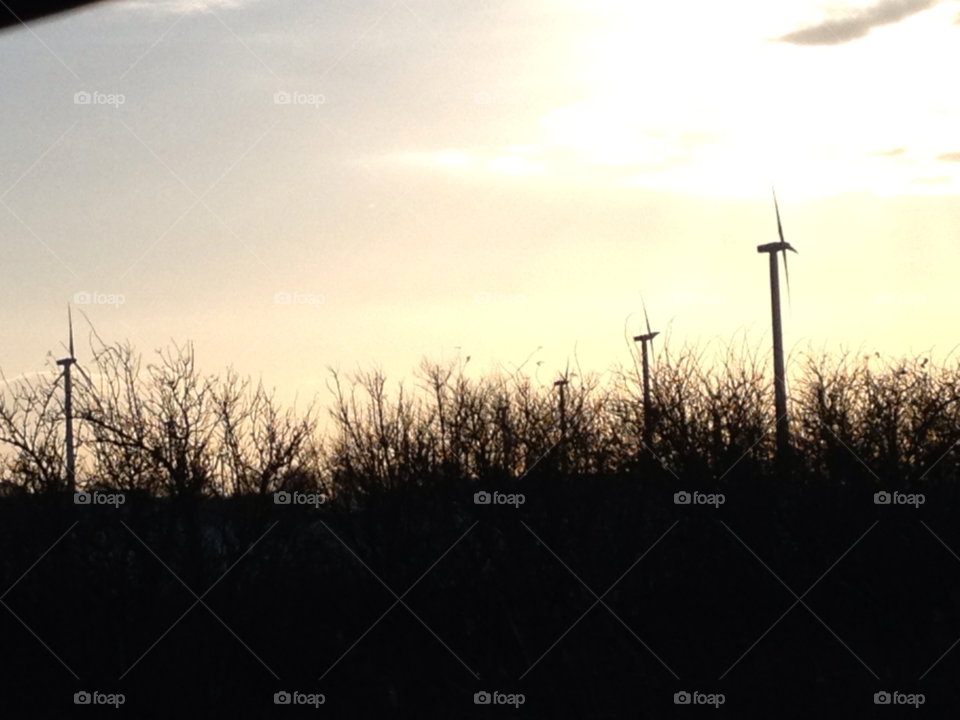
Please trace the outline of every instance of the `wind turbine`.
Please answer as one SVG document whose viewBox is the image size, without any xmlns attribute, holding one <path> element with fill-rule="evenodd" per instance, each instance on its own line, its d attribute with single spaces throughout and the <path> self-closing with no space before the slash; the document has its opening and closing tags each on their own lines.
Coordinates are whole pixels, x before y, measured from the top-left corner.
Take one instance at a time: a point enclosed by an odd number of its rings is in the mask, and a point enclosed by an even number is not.
<svg viewBox="0 0 960 720">
<path fill-rule="evenodd" d="M 72 315 L 68 304 L 69 346 L 69 357 L 57 360 L 56 364 L 64 368 L 62 375 L 64 379 L 64 390 L 65 396 L 64 403 L 65 425 L 66 461 L 66 470 L 68 490 L 71 495 L 75 492 L 75 450 L 73 436 L 72 389 L 71 367 L 77 362 L 74 356 L 74 346 L 72 324 Z"/>
<path fill-rule="evenodd" d="M 646 323 L 647 333 L 635 336 L 633 341 L 641 343 L 642 357 L 643 403 L 644 416 L 643 435 L 643 442 L 645 449 L 652 452 L 650 447 L 653 421 L 652 406 L 650 392 L 648 350 L 648 342 L 652 352 L 653 338 L 658 335 L 660 331 L 652 332 L 644 300 L 641 292 L 641 298 Z"/>
<path fill-rule="evenodd" d="M 64 380 L 65 447 L 66 451 L 66 477 L 70 494 L 74 494 L 76 485 L 75 466 L 75 446 L 73 434 L 73 406 L 72 401 L 73 387 L 71 367 L 75 366 L 87 383 L 89 388 L 93 388 L 92 381 L 82 367 L 78 365 L 74 353 L 74 345 L 71 310 L 68 303 L 69 356 L 56 361 L 57 365 L 64 368 L 61 376 Z"/>
<path fill-rule="evenodd" d="M 787 261 L 787 251 L 797 252 L 784 238 L 776 196 L 772 187 L 779 237 L 779 242 L 765 244 L 757 247 L 758 253 L 768 253 L 771 290 L 774 360 L 774 376 L 777 459 L 782 462 L 789 450 L 789 421 L 787 413 L 787 400 L 783 344 L 777 252 L 782 252 L 789 300 L 790 294 L 789 275 Z"/>
<path fill-rule="evenodd" d="M 565 387 L 569 381 L 569 362 L 568 360 L 566 369 L 561 378 L 555 381 L 553 385 L 558 388 L 559 394 L 559 410 L 561 435 L 558 442 L 560 458 L 560 469 L 561 475 L 564 471 L 565 459 L 566 413 L 565 415 Z"/>
</svg>

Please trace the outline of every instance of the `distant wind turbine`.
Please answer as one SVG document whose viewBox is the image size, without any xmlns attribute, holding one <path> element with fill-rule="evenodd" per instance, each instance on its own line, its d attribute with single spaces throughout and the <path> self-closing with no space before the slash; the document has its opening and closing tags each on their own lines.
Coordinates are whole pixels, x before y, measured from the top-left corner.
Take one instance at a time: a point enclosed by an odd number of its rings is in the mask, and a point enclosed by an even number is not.
<svg viewBox="0 0 960 720">
<path fill-rule="evenodd" d="M 569 362 L 568 360 L 566 369 L 561 378 L 556 380 L 553 385 L 558 388 L 559 396 L 559 408 L 560 426 L 561 434 L 558 442 L 560 459 L 560 473 L 563 474 L 565 463 L 565 444 L 566 428 L 565 395 L 565 387 L 569 381 Z"/>
<path fill-rule="evenodd" d="M 61 376 L 64 380 L 65 447 L 66 451 L 66 476 L 69 494 L 74 494 L 76 486 L 75 463 L 75 446 L 73 434 L 73 414 L 72 395 L 73 389 L 71 368 L 77 363 L 74 353 L 74 343 L 72 323 L 72 314 L 68 303 L 69 356 L 56 361 L 57 365 L 64 368 Z M 92 387 L 92 382 L 89 377 L 78 364 L 77 369 Z"/>
<path fill-rule="evenodd" d="M 77 362 L 74 356 L 74 347 L 72 323 L 72 315 L 68 304 L 69 346 L 69 356 L 56 361 L 58 366 L 63 367 L 64 389 L 65 434 L 66 452 L 66 475 L 68 490 L 71 495 L 75 492 L 75 450 L 73 436 L 72 389 L 71 367 Z"/>
<path fill-rule="evenodd" d="M 777 253 L 782 251 L 789 299 L 790 295 L 789 275 L 787 261 L 787 251 L 797 252 L 784 238 L 775 191 L 773 193 L 780 242 L 764 244 L 757 247 L 758 253 L 769 253 L 774 359 L 774 376 L 777 459 L 781 461 L 785 458 L 789 449 L 789 421 L 787 411 L 787 400 L 784 357 Z"/>
<path fill-rule="evenodd" d="M 647 333 L 635 336 L 633 341 L 641 343 L 642 359 L 643 403 L 644 414 L 643 427 L 643 442 L 645 449 L 652 452 L 650 447 L 652 432 L 653 419 L 649 377 L 648 342 L 652 352 L 653 338 L 658 335 L 660 331 L 652 331 L 644 300 L 641 292 L 641 298 L 646 323 Z"/>
</svg>

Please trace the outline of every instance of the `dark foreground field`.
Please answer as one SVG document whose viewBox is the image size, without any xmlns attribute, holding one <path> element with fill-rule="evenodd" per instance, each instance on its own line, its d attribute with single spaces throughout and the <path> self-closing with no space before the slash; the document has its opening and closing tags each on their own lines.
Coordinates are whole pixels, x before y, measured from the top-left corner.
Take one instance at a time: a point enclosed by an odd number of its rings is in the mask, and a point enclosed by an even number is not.
<svg viewBox="0 0 960 720">
<path fill-rule="evenodd" d="M 262 496 L 176 502 L 128 492 L 122 508 L 69 505 L 51 497 L 11 496 L 0 502 L 0 628 L 5 717 L 208 717 L 265 718 L 310 714 L 341 718 L 492 716 L 555 718 L 679 717 L 702 712 L 737 717 L 862 716 L 898 710 L 874 706 L 875 692 L 923 694 L 922 712 L 944 718 L 960 709 L 960 651 L 948 652 L 960 636 L 960 537 L 955 487 L 925 487 L 923 506 L 876 505 L 869 482 L 813 487 L 800 480 L 740 475 L 730 482 L 698 487 L 654 465 L 603 476 L 560 478 L 534 471 L 520 482 L 488 483 L 439 477 L 370 497 L 352 509 L 335 500 L 318 509 L 275 504 Z M 473 494 L 482 488 L 524 494 L 523 506 L 476 505 Z M 676 505 L 673 494 L 680 489 L 725 495 L 723 506 Z M 81 691 L 124 695 L 123 707 L 76 706 L 73 695 Z M 324 695 L 320 708 L 274 705 L 274 694 L 283 691 Z M 520 708 L 476 705 L 473 694 L 483 691 L 524 696 Z M 675 692 L 724 695 L 721 708 L 675 705 Z"/>
<path fill-rule="evenodd" d="M 7 449 L 0 489 L 0 717 L 187 717 L 482 718 L 500 714 L 516 718 L 743 717 L 858 717 L 909 711 L 947 718 L 960 709 L 960 522 L 960 364 L 807 354 L 791 392 L 792 454 L 774 455 L 768 360 L 745 347 L 708 364 L 693 349 L 656 356 L 651 417 L 642 412 L 635 369 L 613 373 L 609 381 L 573 376 L 563 396 L 519 373 L 471 381 L 461 365 L 425 364 L 414 388 L 391 397 L 381 374 L 330 375 L 332 431 L 318 432 L 316 411 L 282 412 L 263 388 L 228 377 L 200 377 L 188 347 L 143 369 L 127 346 L 100 347 L 73 397 L 81 455 L 76 487 L 93 494 L 91 504 L 75 504 L 64 463 L 63 410 L 57 385 L 39 381 L 10 385 L 0 400 L 0 440 Z M 319 506 L 275 503 L 276 492 L 326 499 Z M 477 492 L 514 502 L 477 504 Z"/>
</svg>

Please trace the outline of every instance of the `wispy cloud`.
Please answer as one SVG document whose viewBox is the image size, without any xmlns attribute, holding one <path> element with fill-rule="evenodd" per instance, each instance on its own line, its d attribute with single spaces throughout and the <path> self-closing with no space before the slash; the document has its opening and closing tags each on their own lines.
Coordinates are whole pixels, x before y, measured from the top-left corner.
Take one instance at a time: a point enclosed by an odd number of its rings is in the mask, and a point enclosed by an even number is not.
<svg viewBox="0 0 960 720">
<path fill-rule="evenodd" d="M 867 154 L 868 156 L 879 157 L 898 157 L 904 155 L 907 149 L 906 147 L 897 147 L 868 153 Z"/>
<path fill-rule="evenodd" d="M 896 24 L 914 15 L 939 5 L 944 0 L 882 0 L 874 5 L 842 11 L 816 24 L 799 28 L 775 39 L 778 41 L 801 46 L 818 46 L 843 44 L 865 37 L 875 28 Z M 954 21 L 960 19 L 960 14 Z"/>
<path fill-rule="evenodd" d="M 947 162 L 956 163 L 960 162 L 960 151 L 952 151 L 946 152 L 940 154 L 935 157 L 935 160 L 939 162 Z"/>
<path fill-rule="evenodd" d="M 232 9 L 241 6 L 241 0 L 129 0 L 122 3 L 114 3 L 112 7 L 126 11 L 146 11 L 156 14 L 188 15 L 223 9 Z"/>
<path fill-rule="evenodd" d="M 926 185 L 931 185 L 948 184 L 952 181 L 950 176 L 936 176 L 930 177 L 917 178 L 911 181 L 911 184 Z"/>
</svg>

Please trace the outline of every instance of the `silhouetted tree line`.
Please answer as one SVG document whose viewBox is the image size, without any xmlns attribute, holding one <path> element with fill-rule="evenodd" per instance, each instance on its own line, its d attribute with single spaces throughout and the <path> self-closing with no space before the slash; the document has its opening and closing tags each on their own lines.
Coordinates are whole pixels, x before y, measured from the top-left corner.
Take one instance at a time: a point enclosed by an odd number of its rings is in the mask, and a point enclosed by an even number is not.
<svg viewBox="0 0 960 720">
<path fill-rule="evenodd" d="M 566 388 L 566 437 L 560 438 L 557 390 L 519 371 L 470 378 L 464 362 L 424 362 L 412 380 L 391 392 L 383 372 L 329 373 L 331 425 L 322 432 L 317 402 L 300 412 L 283 409 L 259 382 L 200 374 L 189 345 L 161 353 L 147 366 L 129 346 L 98 344 L 76 387 L 79 486 L 126 493 L 122 507 L 77 507 L 63 495 L 62 389 L 45 376 L 10 383 L 0 408 L 0 438 L 8 447 L 0 509 L 0 596 L 1 660 L 14 657 L 0 683 L 18 690 L 4 698 L 11 716 L 76 717 L 71 694 L 80 689 L 127 693 L 126 712 L 135 717 L 199 716 L 276 717 L 274 691 L 325 692 L 327 717 L 487 717 L 492 709 L 471 702 L 477 690 L 525 693 L 526 703 L 512 717 L 677 717 L 674 691 L 724 692 L 730 716 L 807 717 L 812 709 L 848 716 L 867 715 L 877 689 L 925 692 L 928 710 L 948 712 L 960 706 L 953 680 L 960 656 L 949 653 L 918 686 L 917 680 L 960 636 L 957 506 L 958 364 L 810 352 L 796 355 L 791 393 L 794 452 L 786 466 L 775 466 L 769 358 L 746 344 L 659 350 L 653 368 L 654 418 L 643 418 L 637 367 L 617 368 L 601 376 L 575 372 Z M 319 508 L 276 505 L 270 495 L 281 489 L 323 493 L 330 499 Z M 871 494 L 882 489 L 927 493 L 923 507 L 876 506 Z M 726 494 L 721 508 L 677 506 L 672 499 L 678 489 Z M 524 494 L 521 507 L 474 504 L 477 490 Z M 644 422 L 652 423 L 652 448 L 643 449 Z"/>
<path fill-rule="evenodd" d="M 420 482 L 427 476 L 520 477 L 538 464 L 579 476 L 632 468 L 641 456 L 644 424 L 652 425 L 652 443 L 645 453 L 680 477 L 717 480 L 741 462 L 770 473 L 775 452 L 769 358 L 743 341 L 711 352 L 689 345 L 675 351 L 668 345 L 657 354 L 652 371 L 653 417 L 644 418 L 638 367 L 617 367 L 604 374 L 574 374 L 566 390 L 566 434 L 562 438 L 556 390 L 518 371 L 469 378 L 461 361 L 423 361 L 412 382 L 392 394 L 382 371 L 329 372 L 332 430 L 321 434 L 316 399 L 301 412 L 281 409 L 273 394 L 231 370 L 223 377 L 199 373 L 191 345 L 164 351 L 148 366 L 128 344 L 105 345 L 96 338 L 93 359 L 75 386 L 79 486 L 145 491 L 156 496 L 265 495 L 284 488 L 359 496 L 379 489 Z M 960 363 L 953 359 L 936 365 L 927 358 L 895 359 L 849 352 L 837 356 L 811 349 L 792 358 L 791 413 L 794 473 L 825 481 L 872 475 L 879 486 L 956 477 L 960 436 Z M 43 493 L 64 488 L 63 389 L 43 375 L 10 382 L 0 400 L 0 441 L 6 448 L 2 487 Z"/>
</svg>

